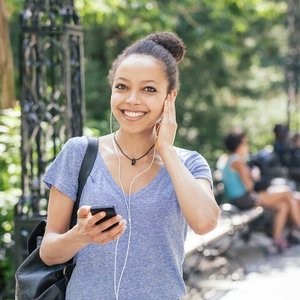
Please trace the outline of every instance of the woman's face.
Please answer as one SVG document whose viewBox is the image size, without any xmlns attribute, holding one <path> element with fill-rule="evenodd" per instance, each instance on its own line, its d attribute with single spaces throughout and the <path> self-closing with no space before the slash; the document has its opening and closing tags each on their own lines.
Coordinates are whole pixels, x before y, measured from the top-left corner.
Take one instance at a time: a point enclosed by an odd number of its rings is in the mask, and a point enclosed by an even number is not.
<svg viewBox="0 0 300 300">
<path fill-rule="evenodd" d="M 168 80 L 160 62 L 151 57 L 143 55 L 131 55 L 123 60 L 116 71 L 112 86 L 111 103 L 112 112 L 122 128 L 127 131 L 134 133 L 153 128 L 160 119 L 162 114 L 164 102 L 167 97 Z"/>
</svg>

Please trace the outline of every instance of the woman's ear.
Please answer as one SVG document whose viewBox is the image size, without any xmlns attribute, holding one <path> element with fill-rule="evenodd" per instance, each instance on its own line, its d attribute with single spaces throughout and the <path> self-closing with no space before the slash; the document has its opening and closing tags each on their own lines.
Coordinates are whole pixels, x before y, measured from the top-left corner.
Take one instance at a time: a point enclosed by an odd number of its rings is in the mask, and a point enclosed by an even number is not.
<svg viewBox="0 0 300 300">
<path fill-rule="evenodd" d="M 168 95 L 171 99 L 175 101 L 177 96 L 177 91 L 173 89 L 173 90 L 170 91 Z"/>
</svg>

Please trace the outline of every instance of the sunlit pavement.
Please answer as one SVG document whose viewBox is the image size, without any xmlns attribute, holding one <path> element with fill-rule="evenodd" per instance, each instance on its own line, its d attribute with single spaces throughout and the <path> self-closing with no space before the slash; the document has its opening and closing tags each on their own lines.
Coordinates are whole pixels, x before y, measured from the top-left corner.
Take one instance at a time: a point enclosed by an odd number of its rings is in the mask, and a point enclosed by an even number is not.
<svg viewBox="0 0 300 300">
<path fill-rule="evenodd" d="M 270 299 L 275 300 L 279 299 L 294 300 L 300 300 L 300 246 L 293 246 L 280 255 L 273 256 L 264 261 L 257 262 L 253 262 L 258 267 L 256 272 L 254 271 L 249 273 L 243 281 L 238 282 L 238 284 L 224 296 L 219 299 L 225 300 L 246 300 L 250 299 L 263 300 Z"/>
<path fill-rule="evenodd" d="M 287 249 L 283 254 L 268 255 L 265 250 L 271 241 L 260 234 L 256 234 L 249 243 L 237 242 L 233 248 L 229 252 L 230 257 L 227 263 L 236 266 L 232 271 L 233 276 L 224 275 L 220 274 L 214 275 L 206 270 L 197 274 L 191 279 L 192 287 L 188 289 L 190 294 L 184 299 L 193 300 L 254 300 L 300 300 L 300 245 L 295 245 Z M 243 266 L 245 273 L 241 276 L 239 267 Z M 219 257 L 216 261 L 220 260 Z"/>
</svg>

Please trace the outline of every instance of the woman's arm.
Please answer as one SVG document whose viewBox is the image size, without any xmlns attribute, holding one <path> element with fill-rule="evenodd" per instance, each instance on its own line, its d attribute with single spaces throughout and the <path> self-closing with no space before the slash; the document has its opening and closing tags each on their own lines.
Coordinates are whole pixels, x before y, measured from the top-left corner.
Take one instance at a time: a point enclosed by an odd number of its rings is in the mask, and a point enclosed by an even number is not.
<svg viewBox="0 0 300 300">
<path fill-rule="evenodd" d="M 161 156 L 171 177 L 179 203 L 180 207 L 185 218 L 192 229 L 198 234 L 204 234 L 210 231 L 216 227 L 220 213 L 220 210 L 215 200 L 209 180 L 203 179 L 195 179 L 193 176 L 181 161 L 175 149 L 172 147 L 161 152 Z"/>
<path fill-rule="evenodd" d="M 75 254 L 87 245 L 91 243 L 105 244 L 120 237 L 125 230 L 126 226 L 126 221 L 119 215 L 108 220 L 98 225 L 94 224 L 106 215 L 102 213 L 92 216 L 90 213 L 90 206 L 84 206 L 79 209 L 77 215 L 77 223 L 73 228 L 69 230 L 69 226 L 74 202 L 69 198 L 53 186 L 51 186 L 48 208 L 47 224 L 45 234 L 43 238 L 40 250 L 41 259 L 48 265 L 59 264 L 67 261 L 72 258 Z M 105 229 L 109 227 L 116 222 L 120 222 L 119 225 L 106 232 L 101 232 Z"/>
<path fill-rule="evenodd" d="M 220 210 L 215 200 L 209 181 L 205 179 L 195 179 L 193 176 L 181 161 L 173 146 L 177 128 L 175 108 L 176 91 L 172 91 L 168 96 L 165 102 L 163 112 L 163 117 L 161 123 L 157 124 L 157 139 L 155 145 L 171 177 L 179 203 L 180 207 L 185 218 L 192 229 L 198 234 L 204 234 L 216 227 L 220 214 Z"/>
<path fill-rule="evenodd" d="M 254 182 L 252 179 L 251 174 L 249 168 L 245 162 L 243 160 L 239 159 L 235 161 L 234 161 L 231 166 L 234 170 L 238 172 L 243 183 L 248 192 L 252 192 L 254 187 Z"/>
</svg>

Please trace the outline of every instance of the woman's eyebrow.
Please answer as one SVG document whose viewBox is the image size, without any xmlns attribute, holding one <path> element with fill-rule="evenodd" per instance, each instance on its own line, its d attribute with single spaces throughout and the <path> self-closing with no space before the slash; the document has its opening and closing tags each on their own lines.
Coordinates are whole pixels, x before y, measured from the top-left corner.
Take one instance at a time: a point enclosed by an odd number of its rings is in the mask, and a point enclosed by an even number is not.
<svg viewBox="0 0 300 300">
<path fill-rule="evenodd" d="M 157 83 L 157 81 L 155 80 L 144 80 L 140 82 L 144 83 Z"/>
<path fill-rule="evenodd" d="M 148 79 L 150 80 L 143 80 L 140 82 L 144 84 L 147 83 L 157 83 L 155 84 L 159 83 L 157 81 L 153 79 Z M 121 80 L 126 82 L 130 82 L 130 80 L 123 77 L 119 77 L 114 80 Z"/>
<path fill-rule="evenodd" d="M 129 80 L 123 77 L 119 77 L 114 80 L 120 80 L 129 82 Z"/>
</svg>

